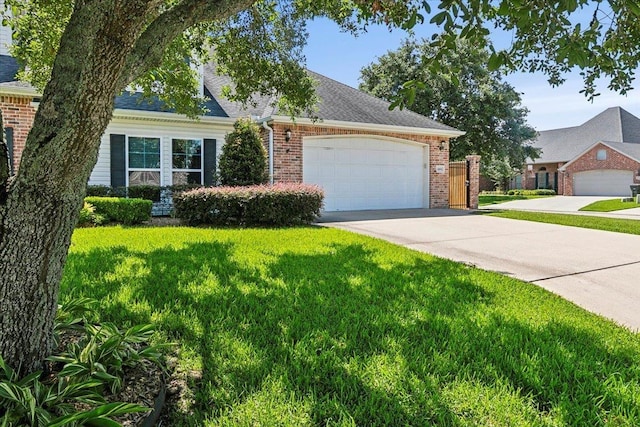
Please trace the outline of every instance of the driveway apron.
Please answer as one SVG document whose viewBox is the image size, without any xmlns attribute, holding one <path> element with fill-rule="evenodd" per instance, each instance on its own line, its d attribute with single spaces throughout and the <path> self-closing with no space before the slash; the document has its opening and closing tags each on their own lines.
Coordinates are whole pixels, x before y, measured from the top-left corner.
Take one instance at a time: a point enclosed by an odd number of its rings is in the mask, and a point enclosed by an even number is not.
<svg viewBox="0 0 640 427">
<path fill-rule="evenodd" d="M 417 250 L 500 273 L 533 283 L 559 295 L 590 311 L 611 319 L 636 331 L 640 330 L 640 236 L 478 215 L 468 215 L 451 214 L 444 210 L 431 213 L 429 217 L 414 217 L 370 220 L 372 213 L 363 213 L 360 221 L 357 213 L 351 213 L 347 220 L 337 217 L 335 222 L 325 222 L 320 225 L 343 229 L 379 238 Z"/>
</svg>

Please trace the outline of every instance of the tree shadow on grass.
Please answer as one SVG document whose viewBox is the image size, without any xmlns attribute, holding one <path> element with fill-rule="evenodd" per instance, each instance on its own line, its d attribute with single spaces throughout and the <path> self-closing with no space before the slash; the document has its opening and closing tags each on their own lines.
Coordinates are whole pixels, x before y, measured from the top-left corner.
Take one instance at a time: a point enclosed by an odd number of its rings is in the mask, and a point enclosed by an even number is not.
<svg viewBox="0 0 640 427">
<path fill-rule="evenodd" d="M 445 260 L 416 257 L 410 261 L 380 264 L 373 249 L 361 244 L 333 244 L 321 253 L 297 253 L 293 247 L 268 261 L 251 265 L 238 263 L 235 246 L 228 243 L 190 243 L 180 248 L 165 247 L 144 254 L 117 247 L 70 255 L 62 289 L 103 300 L 103 319 L 136 323 L 153 321 L 169 340 L 180 341 L 183 354 L 193 353 L 203 376 L 196 388 L 195 416 L 174 422 L 199 426 L 211 418 L 244 423 L 242 408 L 252 406 L 269 384 L 277 383 L 282 393 L 266 398 L 266 405 L 308 403 L 307 415 L 312 424 L 328 424 L 350 419 L 358 425 L 459 425 L 484 419 L 505 426 L 516 420 L 531 424 L 552 413 L 560 413 L 562 422 L 574 425 L 600 425 L 610 412 L 627 414 L 628 419 L 638 421 L 638 409 L 629 394 L 619 393 L 607 382 L 617 371 L 621 383 L 638 388 L 639 373 L 630 369 L 638 349 L 613 353 L 596 335 L 570 324 L 553 322 L 536 326 L 501 314 L 498 297 L 475 283 L 470 269 Z M 486 415 L 454 391 L 465 385 L 485 388 L 487 393 L 499 383 L 505 384 L 522 407 Z M 262 423 L 274 416 L 287 417 L 286 413 L 266 413 Z M 295 403 L 286 402 L 290 393 Z"/>
</svg>

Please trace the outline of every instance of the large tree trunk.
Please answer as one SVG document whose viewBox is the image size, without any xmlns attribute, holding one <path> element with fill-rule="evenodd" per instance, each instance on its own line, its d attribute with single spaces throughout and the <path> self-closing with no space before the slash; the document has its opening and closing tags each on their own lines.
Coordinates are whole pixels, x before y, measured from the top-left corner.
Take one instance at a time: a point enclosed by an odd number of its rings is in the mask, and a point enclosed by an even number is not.
<svg viewBox="0 0 640 427">
<path fill-rule="evenodd" d="M 115 96 L 131 81 L 161 63 L 165 49 L 174 38 L 195 23 L 226 18 L 251 5 L 256 0 L 184 0 L 173 8 L 166 9 L 164 0 L 75 0 L 73 13 L 63 35 L 53 68 L 51 79 L 46 87 L 22 156 L 18 174 L 9 181 L 0 168 L 0 188 L 6 189 L 0 196 L 0 353 L 7 363 L 25 373 L 40 369 L 43 361 L 51 352 L 53 327 L 60 281 L 70 242 L 90 174 L 96 162 L 101 138 L 112 116 Z"/>
<path fill-rule="evenodd" d="M 9 185 L 5 201 L 0 207 L 0 352 L 7 362 L 24 373 L 39 369 L 51 350 L 53 326 L 61 277 L 72 235 L 91 171 L 96 162 L 101 137 L 112 115 L 114 97 L 121 88 L 116 86 L 129 50 L 143 25 L 143 20 L 121 5 L 120 11 L 113 2 L 95 2 L 90 5 L 78 1 L 62 40 L 54 66 L 51 79 L 44 93 L 23 153 L 18 174 Z M 146 2 L 129 1 L 127 6 Z"/>
</svg>

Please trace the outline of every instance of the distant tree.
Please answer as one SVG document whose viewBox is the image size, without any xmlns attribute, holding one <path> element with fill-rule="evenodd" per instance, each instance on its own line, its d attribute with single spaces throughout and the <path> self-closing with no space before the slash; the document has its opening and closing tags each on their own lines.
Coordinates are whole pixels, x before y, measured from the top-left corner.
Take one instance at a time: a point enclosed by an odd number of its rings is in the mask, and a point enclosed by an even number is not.
<svg viewBox="0 0 640 427">
<path fill-rule="evenodd" d="M 255 185 L 266 183 L 268 179 L 267 166 L 267 155 L 262 142 L 258 125 L 250 119 L 239 119 L 234 124 L 234 131 L 227 135 L 219 160 L 219 180 L 222 185 L 234 186 Z"/>
<path fill-rule="evenodd" d="M 519 173 L 521 172 L 521 168 L 514 168 L 506 158 L 498 159 L 494 158 L 489 161 L 483 162 L 481 166 L 481 174 L 489 178 L 493 182 L 495 186 L 494 188 L 500 191 L 506 191 L 508 188 L 510 180 Z"/>
<path fill-rule="evenodd" d="M 459 40 L 455 50 L 439 53 L 426 41 L 405 40 L 398 50 L 385 54 L 376 62 L 362 69 L 360 89 L 384 99 L 391 100 L 399 95 L 407 81 L 420 82 L 409 109 L 466 132 L 464 136 L 457 138 L 450 143 L 450 155 L 451 159 L 460 159 L 469 154 L 478 154 L 488 160 L 495 158 L 508 159 L 513 166 L 521 165 L 527 157 L 535 157 L 535 152 L 526 142 L 535 135 L 535 130 L 526 123 L 527 109 L 521 105 L 521 95 L 509 84 L 502 80 L 500 73 L 488 71 L 487 64 L 490 56 L 488 51 L 476 47 L 467 41 Z M 440 67 L 438 72 L 434 72 L 425 59 L 439 54 Z"/>
</svg>

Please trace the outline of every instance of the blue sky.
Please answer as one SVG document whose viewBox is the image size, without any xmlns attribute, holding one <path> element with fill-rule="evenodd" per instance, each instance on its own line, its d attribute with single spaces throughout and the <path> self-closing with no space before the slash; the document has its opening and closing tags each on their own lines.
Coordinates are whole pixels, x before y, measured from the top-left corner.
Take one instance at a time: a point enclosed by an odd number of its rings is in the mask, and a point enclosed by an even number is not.
<svg viewBox="0 0 640 427">
<path fill-rule="evenodd" d="M 620 106 L 640 118 L 640 92 L 636 89 L 624 96 L 606 91 L 606 83 L 599 86 L 600 95 L 592 104 L 579 92 L 582 88 L 582 82 L 579 76 L 571 77 L 561 87 L 553 88 L 548 84 L 544 75 L 516 73 L 505 77 L 522 95 L 524 105 L 529 109 L 528 122 L 538 130 L 542 130 L 579 125 L 609 107 Z M 397 49 L 407 33 L 400 30 L 389 31 L 386 27 L 370 27 L 368 32 L 357 37 L 341 32 L 333 22 L 322 19 L 308 23 L 309 36 L 305 50 L 308 68 L 353 87 L 357 87 L 359 83 L 360 70 L 388 51 Z M 433 33 L 433 27 L 424 25 L 415 28 L 416 36 L 428 38 Z"/>
</svg>

